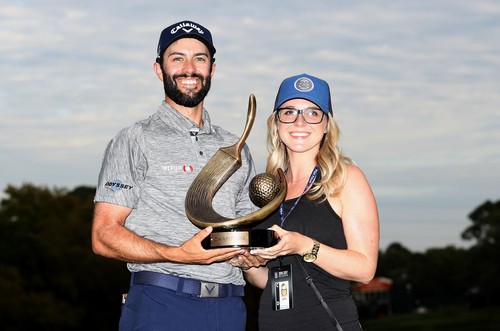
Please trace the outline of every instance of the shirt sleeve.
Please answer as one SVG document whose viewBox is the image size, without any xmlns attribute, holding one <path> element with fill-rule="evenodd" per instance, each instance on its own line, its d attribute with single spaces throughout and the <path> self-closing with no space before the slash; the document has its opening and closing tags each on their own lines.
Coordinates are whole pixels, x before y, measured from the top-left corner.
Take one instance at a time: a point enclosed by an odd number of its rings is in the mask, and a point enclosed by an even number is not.
<svg viewBox="0 0 500 331">
<path fill-rule="evenodd" d="M 105 202 L 132 208 L 136 208 L 141 192 L 141 184 L 143 181 L 147 164 L 140 143 L 142 136 L 140 128 L 135 126 L 121 130 L 108 144 L 106 148 L 98 180 L 94 202 Z"/>
</svg>

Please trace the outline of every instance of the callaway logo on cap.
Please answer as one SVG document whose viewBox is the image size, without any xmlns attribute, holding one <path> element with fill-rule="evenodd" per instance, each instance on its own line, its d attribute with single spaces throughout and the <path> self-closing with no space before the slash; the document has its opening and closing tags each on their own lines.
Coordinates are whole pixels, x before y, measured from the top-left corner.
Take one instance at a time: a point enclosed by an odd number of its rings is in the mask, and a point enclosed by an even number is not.
<svg viewBox="0 0 500 331">
<path fill-rule="evenodd" d="M 190 21 L 183 21 L 171 25 L 163 30 L 161 33 L 157 49 L 157 62 L 166 48 L 175 41 L 182 38 L 193 38 L 197 39 L 205 44 L 211 53 L 212 58 L 216 51 L 216 50 L 213 44 L 212 37 L 210 31 L 201 25 L 197 23 Z"/>
</svg>

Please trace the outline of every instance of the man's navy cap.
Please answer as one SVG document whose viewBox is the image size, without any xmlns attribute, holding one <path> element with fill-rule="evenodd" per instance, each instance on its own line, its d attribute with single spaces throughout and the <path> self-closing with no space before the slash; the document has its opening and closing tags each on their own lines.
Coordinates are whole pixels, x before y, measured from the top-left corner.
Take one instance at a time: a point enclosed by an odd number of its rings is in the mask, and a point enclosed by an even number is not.
<svg viewBox="0 0 500 331">
<path fill-rule="evenodd" d="M 326 81 L 304 73 L 304 74 L 293 76 L 285 79 L 281 84 L 276 97 L 274 108 L 275 112 L 284 103 L 289 100 L 298 98 L 308 100 L 315 104 L 326 114 L 333 114 L 329 85 Z"/>
<path fill-rule="evenodd" d="M 197 23 L 190 21 L 182 21 L 171 25 L 163 30 L 161 33 L 157 49 L 157 61 L 161 55 L 167 47 L 175 41 L 182 38 L 193 38 L 197 39 L 205 44 L 211 53 L 211 56 L 214 57 L 216 50 L 213 44 L 212 37 L 210 31 L 201 25 Z"/>
</svg>

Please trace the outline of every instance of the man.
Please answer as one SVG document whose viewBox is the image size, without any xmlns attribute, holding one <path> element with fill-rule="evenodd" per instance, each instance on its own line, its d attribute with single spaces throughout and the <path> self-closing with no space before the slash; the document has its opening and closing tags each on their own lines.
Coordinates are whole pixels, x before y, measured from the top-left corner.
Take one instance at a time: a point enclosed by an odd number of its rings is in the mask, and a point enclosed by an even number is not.
<svg viewBox="0 0 500 331">
<path fill-rule="evenodd" d="M 204 250 L 200 242 L 211 233 L 212 228 L 198 229 L 185 216 L 184 199 L 191 182 L 220 147 L 230 146 L 237 141 L 237 137 L 211 123 L 208 113 L 203 107 L 203 101 L 210 88 L 211 79 L 215 71 L 215 49 L 210 31 L 198 23 L 184 21 L 172 25 L 163 30 L 160 36 L 154 70 L 164 86 L 165 98 L 155 114 L 120 131 L 108 144 L 102 166 L 95 198 L 95 210 L 92 234 L 93 252 L 107 257 L 128 262 L 128 268 L 132 273 L 130 287 L 120 320 L 120 330 L 245 330 L 246 309 L 242 300 L 244 282 L 241 270 L 225 262 L 240 254 L 244 254 L 244 250 L 233 248 Z M 214 209 L 225 217 L 236 218 L 252 212 L 254 208 L 248 196 L 248 185 L 255 172 L 253 163 L 247 146 L 245 145 L 242 165 L 219 190 L 213 201 Z"/>
</svg>

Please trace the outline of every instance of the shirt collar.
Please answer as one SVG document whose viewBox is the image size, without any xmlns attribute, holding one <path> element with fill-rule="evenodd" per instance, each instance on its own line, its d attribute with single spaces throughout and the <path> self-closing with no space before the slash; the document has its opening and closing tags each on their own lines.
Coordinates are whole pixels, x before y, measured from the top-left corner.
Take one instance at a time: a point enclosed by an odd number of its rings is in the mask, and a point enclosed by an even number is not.
<svg viewBox="0 0 500 331">
<path fill-rule="evenodd" d="M 184 134 L 188 133 L 190 129 L 194 127 L 199 127 L 196 123 L 191 120 L 183 115 L 164 100 L 163 100 L 157 111 L 157 113 L 161 120 L 174 130 Z M 208 113 L 204 107 L 202 113 L 202 118 L 203 126 L 199 130 L 199 134 L 212 134 L 213 130 L 210 117 Z"/>
</svg>

